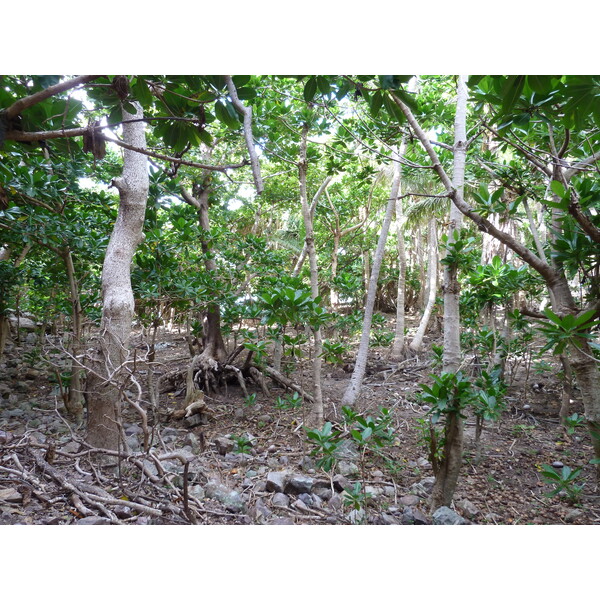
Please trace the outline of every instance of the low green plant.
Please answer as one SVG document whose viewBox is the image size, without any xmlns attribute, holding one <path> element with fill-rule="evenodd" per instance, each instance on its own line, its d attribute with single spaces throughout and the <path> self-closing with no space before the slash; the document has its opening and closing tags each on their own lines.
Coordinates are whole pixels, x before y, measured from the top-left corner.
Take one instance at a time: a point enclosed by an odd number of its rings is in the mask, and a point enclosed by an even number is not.
<svg viewBox="0 0 600 600">
<path fill-rule="evenodd" d="M 352 487 L 348 486 L 344 488 L 343 500 L 344 506 L 351 507 L 356 510 L 362 509 L 367 503 L 368 499 L 372 497 L 372 494 L 362 491 L 362 486 L 360 482 L 355 482 Z"/>
<path fill-rule="evenodd" d="M 251 441 L 245 436 L 238 436 L 232 435 L 231 438 L 236 444 L 234 449 L 234 453 L 239 454 L 251 454 L 252 445 Z"/>
<path fill-rule="evenodd" d="M 545 494 L 546 496 L 551 497 L 555 496 L 564 491 L 569 501 L 576 502 L 579 498 L 583 490 L 584 484 L 577 484 L 576 482 L 582 470 L 580 467 L 574 470 L 565 465 L 559 471 L 549 465 L 542 465 L 541 470 L 541 474 L 546 483 L 555 487 L 552 491 Z"/>
<path fill-rule="evenodd" d="M 255 393 L 251 393 L 253 394 L 250 394 L 244 398 L 244 405 L 248 407 L 253 407 L 257 402 L 257 394 Z"/>
<path fill-rule="evenodd" d="M 302 396 L 297 392 L 292 393 L 282 397 L 278 397 L 275 401 L 275 408 L 279 410 L 290 410 L 295 409 L 300 407 L 302 403 Z"/>
<path fill-rule="evenodd" d="M 565 419 L 565 424 L 566 430 L 568 435 L 572 435 L 575 433 L 575 429 L 579 427 L 584 427 L 586 421 L 584 416 L 575 413 Z"/>
<path fill-rule="evenodd" d="M 348 350 L 347 346 L 342 343 L 331 340 L 323 340 L 322 347 L 323 348 L 321 356 L 325 362 L 332 364 L 342 364 L 344 354 L 346 354 Z"/>
<path fill-rule="evenodd" d="M 335 464 L 336 459 L 335 454 L 339 447 L 340 441 L 340 432 L 333 430 L 332 422 L 326 422 L 321 430 L 317 429 L 306 429 L 306 434 L 310 443 L 315 446 L 311 453 L 312 456 L 321 456 L 316 462 L 316 466 L 330 472 Z"/>
<path fill-rule="evenodd" d="M 519 424 L 515 424 L 512 429 L 513 434 L 518 436 L 525 435 L 530 435 L 535 429 L 535 425 Z"/>
<path fill-rule="evenodd" d="M 377 346 L 386 347 L 390 346 L 394 338 L 394 333 L 383 330 L 378 329 L 374 329 L 371 333 L 371 340 L 373 345 Z"/>
</svg>

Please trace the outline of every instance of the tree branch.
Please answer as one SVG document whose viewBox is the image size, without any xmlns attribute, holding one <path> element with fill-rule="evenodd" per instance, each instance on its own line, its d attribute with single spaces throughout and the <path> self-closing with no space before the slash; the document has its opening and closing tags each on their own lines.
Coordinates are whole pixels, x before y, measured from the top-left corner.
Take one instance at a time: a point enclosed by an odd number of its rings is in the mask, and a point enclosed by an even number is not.
<svg viewBox="0 0 600 600">
<path fill-rule="evenodd" d="M 94 76 L 88 75 L 83 76 L 79 76 L 52 86 L 26 97 L 18 100 L 5 110 L 5 118 L 12 119 L 28 108 L 50 97 L 62 92 L 73 88 L 77 86 L 88 82 L 99 77 L 98 75 Z"/>
<path fill-rule="evenodd" d="M 251 107 L 245 107 L 239 99 L 236 87 L 231 76 L 226 75 L 225 79 L 234 108 L 243 116 L 243 126 L 246 143 L 250 157 L 252 172 L 256 189 L 259 195 L 264 191 L 264 187 L 260 170 L 260 165 L 254 144 L 252 129 L 252 111 Z"/>
</svg>

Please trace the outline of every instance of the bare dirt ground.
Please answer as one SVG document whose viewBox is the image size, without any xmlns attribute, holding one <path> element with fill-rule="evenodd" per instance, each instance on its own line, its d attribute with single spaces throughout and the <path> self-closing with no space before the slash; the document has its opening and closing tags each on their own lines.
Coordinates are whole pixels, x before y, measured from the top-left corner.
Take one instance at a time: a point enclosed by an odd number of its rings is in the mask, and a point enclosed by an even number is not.
<svg viewBox="0 0 600 600">
<path fill-rule="evenodd" d="M 302 424 L 309 406 L 294 406 L 278 399 L 292 396 L 268 380 L 269 397 L 250 383 L 248 391 L 257 396 L 247 399 L 237 384 L 229 384 L 220 394 L 205 398 L 210 411 L 197 426 L 173 417 L 172 411 L 180 407 L 184 395 L 182 387 L 162 394 L 156 419 L 150 415 L 147 453 L 139 415 L 127 405 L 123 413 L 126 442 L 131 452 L 114 467 L 105 466 L 83 443 L 83 430 L 76 431 L 68 421 L 51 379 L 52 368 L 46 363 L 33 345 L 9 346 L 0 365 L 4 370 L 0 400 L 0 524 L 188 524 L 431 524 L 427 501 L 433 474 L 426 450 L 419 438 L 418 420 L 425 417 L 428 407 L 420 405 L 415 398 L 420 383 L 427 383 L 431 367 L 428 354 L 410 357 L 398 365 L 387 364 L 385 348 L 374 348 L 358 412 L 376 417 L 381 406 L 391 410 L 394 442 L 377 453 L 350 446 L 348 456 L 341 456 L 330 474 L 319 468 Z M 587 431 L 583 428 L 568 436 L 557 424 L 562 388 L 555 371 L 538 380 L 533 375 L 526 384 L 517 379 L 508 392 L 508 407 L 499 422 L 487 425 L 482 435 L 482 460 L 475 461 L 473 416 L 467 419 L 464 464 L 452 508 L 472 524 L 600 524 L 600 493 L 589 461 L 592 455 Z M 540 466 L 553 463 L 582 468 L 583 492 L 575 503 L 563 496 L 547 497 L 552 488 L 541 479 Z M 351 376 L 347 367 L 326 365 L 323 383 L 326 419 L 344 429 L 340 399 Z M 156 375 L 186 366 L 190 357 L 182 334 L 163 332 L 158 346 Z M 372 496 L 360 506 L 352 506 L 342 491 L 357 482 Z M 290 376 L 310 391 L 309 364 L 298 363 Z M 572 412 L 582 413 L 582 407 L 575 401 Z"/>
</svg>

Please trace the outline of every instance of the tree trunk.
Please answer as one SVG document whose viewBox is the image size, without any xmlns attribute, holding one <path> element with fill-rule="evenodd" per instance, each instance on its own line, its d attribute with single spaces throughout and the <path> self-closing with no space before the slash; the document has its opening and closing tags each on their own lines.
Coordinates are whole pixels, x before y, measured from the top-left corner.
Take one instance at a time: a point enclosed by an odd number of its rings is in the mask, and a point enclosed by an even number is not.
<svg viewBox="0 0 600 600">
<path fill-rule="evenodd" d="M 458 408 L 446 415 L 444 449 L 444 454 L 439 471 L 436 476 L 431 498 L 432 512 L 441 506 L 449 506 L 453 498 L 462 464 L 464 429 L 464 420 Z M 456 372 L 460 368 L 461 358 L 460 335 L 460 315 L 459 308 L 460 290 L 456 265 L 446 265 L 444 272 L 444 339 L 443 372 Z M 467 142 L 466 135 L 466 119 L 467 97 L 466 79 L 461 76 L 458 81 L 455 123 L 454 146 L 453 185 L 457 198 L 463 197 Z M 454 232 L 459 232 L 462 224 L 462 214 L 452 202 L 450 212 L 450 224 L 448 232 L 449 241 L 453 240 Z"/>
<path fill-rule="evenodd" d="M 436 222 L 433 217 L 429 222 L 429 230 L 428 237 L 429 249 L 427 273 L 428 277 L 428 293 L 426 306 L 416 333 L 409 346 L 411 350 L 416 352 L 420 351 L 425 333 L 436 301 L 437 283 L 437 264 L 438 260 L 437 243 Z"/>
<path fill-rule="evenodd" d="M 397 244 L 399 271 L 397 287 L 396 310 L 396 320 L 394 342 L 389 357 L 393 360 L 398 360 L 403 356 L 405 343 L 405 337 L 404 333 L 405 325 L 405 289 L 406 267 L 406 256 L 404 240 L 404 224 L 402 200 L 400 197 L 402 169 L 399 159 L 404 156 L 406 148 L 406 140 L 404 136 L 403 138 L 400 150 L 397 154 L 393 152 L 393 157 L 397 160 L 394 164 L 394 173 L 391 190 L 391 198 L 396 198 L 395 203 L 395 211 L 397 234 Z"/>
<path fill-rule="evenodd" d="M 368 287 L 361 338 L 357 353 L 355 366 L 350 383 L 345 391 L 342 400 L 342 405 L 354 405 L 359 397 L 367 363 L 372 319 L 380 270 L 384 255 L 386 242 L 390 225 L 394 212 L 396 202 L 395 198 L 391 198 L 388 203 L 374 258 Z"/>
<path fill-rule="evenodd" d="M 121 428 L 120 415 L 120 390 L 117 384 L 125 380 L 124 364 L 128 357 L 128 346 L 134 309 L 134 299 L 131 284 L 131 262 L 137 247 L 143 237 L 143 226 L 149 186 L 147 159 L 146 155 L 125 149 L 124 154 L 123 176 L 112 181 L 120 195 L 119 211 L 107 249 L 102 271 L 102 289 L 103 309 L 97 361 L 92 367 L 100 375 L 92 378 L 91 385 L 88 389 L 88 425 L 87 440 L 90 445 L 115 451 L 119 449 Z M 126 143 L 145 150 L 146 144 L 142 108 L 135 102 L 136 114 L 132 115 L 123 108 L 123 138 Z"/>
<path fill-rule="evenodd" d="M 300 147 L 300 159 L 298 165 L 299 172 L 300 194 L 302 205 L 302 211 L 305 228 L 305 240 L 310 266 L 311 296 L 314 301 L 319 295 L 317 257 L 314 240 L 313 213 L 308 203 L 306 180 L 308 168 L 307 155 L 308 124 L 303 125 Z M 312 328 L 314 341 L 313 376 L 313 386 L 314 400 L 308 420 L 311 426 L 322 427 L 323 419 L 323 404 L 321 380 L 322 362 L 322 334 L 320 328 Z"/>
</svg>

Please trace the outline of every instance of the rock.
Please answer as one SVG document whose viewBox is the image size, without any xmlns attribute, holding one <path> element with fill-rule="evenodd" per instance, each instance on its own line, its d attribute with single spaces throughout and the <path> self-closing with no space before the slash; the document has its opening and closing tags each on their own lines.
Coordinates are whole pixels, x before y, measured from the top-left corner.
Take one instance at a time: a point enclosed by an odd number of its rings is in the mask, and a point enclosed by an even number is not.
<svg viewBox="0 0 600 600">
<path fill-rule="evenodd" d="M 560 469 L 562 469 L 564 465 L 561 461 L 555 461 L 552 463 L 552 467 Z"/>
<path fill-rule="evenodd" d="M 432 516 L 434 525 L 463 525 L 467 524 L 467 521 L 450 508 L 445 506 L 442 506 L 435 511 Z"/>
<path fill-rule="evenodd" d="M 200 501 L 204 500 L 206 496 L 206 493 L 204 489 L 201 485 L 192 485 L 194 486 L 190 486 L 188 491 L 190 495 Z"/>
<path fill-rule="evenodd" d="M 314 503 L 312 495 L 307 493 L 303 493 L 298 496 L 298 500 L 301 500 L 306 506 L 311 507 Z"/>
<path fill-rule="evenodd" d="M 412 485 L 409 489 L 409 493 L 420 497 L 425 498 L 429 496 L 432 492 L 435 481 L 435 477 L 427 477 L 416 483 Z"/>
<path fill-rule="evenodd" d="M 271 471 L 267 476 L 266 487 L 266 491 L 273 492 L 283 492 L 286 485 L 288 479 L 290 475 L 288 471 Z"/>
<path fill-rule="evenodd" d="M 108 518 L 96 516 L 89 516 L 78 520 L 74 523 L 77 525 L 104 525 L 112 523 Z"/>
<path fill-rule="evenodd" d="M 466 499 L 464 499 L 457 502 L 456 505 L 460 511 L 466 518 L 471 520 L 477 516 L 481 512 L 473 503 Z"/>
<path fill-rule="evenodd" d="M 331 489 L 331 484 L 327 481 L 316 481 L 313 485 L 312 491 L 314 495 L 316 495 L 323 500 L 327 501 L 331 498 L 333 493 Z"/>
<path fill-rule="evenodd" d="M 0 501 L 9 502 L 15 502 L 17 503 L 22 501 L 23 497 L 15 488 L 5 488 L 0 490 Z"/>
<path fill-rule="evenodd" d="M 383 490 L 383 494 L 387 497 L 390 498 L 394 498 L 396 494 L 396 489 L 392 486 L 384 486 Z"/>
<path fill-rule="evenodd" d="M 422 512 L 415 508 L 411 507 L 406 507 L 403 512 L 401 518 L 401 523 L 407 525 L 427 525 L 429 522 L 426 516 Z"/>
<path fill-rule="evenodd" d="M 302 512 L 308 513 L 309 511 L 307 506 L 301 499 L 297 499 L 292 505 L 292 507 Z"/>
<path fill-rule="evenodd" d="M 316 508 L 321 508 L 323 505 L 323 500 L 317 495 L 313 493 L 313 494 L 309 495 L 312 501 L 310 504 L 304 500 L 307 505 L 311 506 L 311 505 L 315 507 Z M 299 497 L 302 499 L 303 494 Z"/>
<path fill-rule="evenodd" d="M 332 509 L 337 511 L 341 509 L 343 504 L 343 499 L 341 495 L 342 494 L 334 494 L 329 500 L 328 502 L 328 506 Z"/>
<path fill-rule="evenodd" d="M 253 489 L 254 493 L 262 493 L 266 491 L 266 482 L 264 481 L 259 481 L 255 484 Z"/>
<path fill-rule="evenodd" d="M 272 517 L 273 513 L 266 505 L 262 499 L 258 498 L 248 513 L 251 518 L 259 523 L 267 521 L 268 519 Z"/>
<path fill-rule="evenodd" d="M 572 509 L 567 513 L 565 517 L 565 521 L 570 523 L 576 521 L 576 520 L 584 515 L 583 511 L 579 509 Z"/>
<path fill-rule="evenodd" d="M 486 514 L 485 514 L 483 518 L 487 521 L 490 521 L 494 523 L 501 521 L 502 517 L 495 513 L 491 512 Z"/>
<path fill-rule="evenodd" d="M 4 444 L 9 443 L 13 440 L 13 435 L 9 432 L 2 430 L 0 430 L 0 444 Z"/>
<path fill-rule="evenodd" d="M 184 418 L 184 423 L 186 427 L 191 428 L 196 427 L 200 425 L 206 425 L 208 422 L 208 415 L 205 413 L 196 413 L 191 415 Z"/>
<path fill-rule="evenodd" d="M 426 459 L 421 457 L 417 459 L 416 463 L 418 467 L 423 468 L 427 468 L 431 467 L 431 463 Z"/>
<path fill-rule="evenodd" d="M 234 417 L 237 421 L 238 420 L 244 419 L 245 415 L 245 412 L 243 408 L 237 408 L 234 412 Z"/>
<path fill-rule="evenodd" d="M 399 499 L 400 503 L 404 506 L 409 507 L 416 506 L 420 501 L 420 500 L 419 496 L 410 494 L 409 495 L 403 496 Z"/>
<path fill-rule="evenodd" d="M 364 509 L 357 509 L 359 510 L 353 509 L 348 515 L 348 520 L 353 524 L 361 524 L 365 522 L 366 513 L 365 513 Z"/>
<path fill-rule="evenodd" d="M 222 503 L 226 508 L 232 512 L 246 512 L 246 506 L 240 493 L 234 490 L 231 490 L 224 485 L 214 480 L 209 480 L 205 487 L 206 497 L 214 499 Z"/>
<path fill-rule="evenodd" d="M 382 525 L 399 525 L 399 522 L 393 516 L 386 513 L 383 513 L 376 518 L 375 524 Z"/>
<path fill-rule="evenodd" d="M 342 440 L 338 445 L 334 453 L 335 457 L 339 459 L 351 460 L 355 460 L 360 457 L 360 453 L 357 447 L 356 443 L 350 440 Z"/>
<path fill-rule="evenodd" d="M 310 477 L 301 475 L 292 475 L 287 482 L 285 486 L 284 492 L 287 494 L 310 494 L 314 481 L 314 479 Z"/>
<path fill-rule="evenodd" d="M 289 459 L 286 455 L 279 457 L 278 462 L 281 465 L 287 466 L 289 463 Z"/>
<path fill-rule="evenodd" d="M 279 517 L 267 522 L 266 524 L 271 525 L 293 525 L 295 524 L 293 519 L 285 517 L 286 518 L 284 518 Z"/>
<path fill-rule="evenodd" d="M 18 320 L 15 315 L 9 315 L 8 319 L 11 326 L 12 326 L 15 331 L 18 323 L 19 328 L 32 331 L 36 329 L 36 323 L 32 319 L 21 316 Z"/>
<path fill-rule="evenodd" d="M 303 456 L 300 461 L 298 465 L 302 470 L 307 471 L 315 468 L 315 461 L 312 457 L 308 456 Z"/>
<path fill-rule="evenodd" d="M 333 481 L 334 489 L 339 492 L 342 492 L 343 490 L 351 485 L 349 480 L 345 476 L 341 474 L 334 475 Z"/>
<path fill-rule="evenodd" d="M 25 412 L 23 410 L 19 409 L 11 409 L 13 410 L 8 410 L 4 411 L 4 415 L 2 415 L 6 418 L 19 418 L 25 416 Z"/>
<path fill-rule="evenodd" d="M 61 448 L 61 450 L 67 453 L 72 454 L 79 452 L 81 445 L 80 443 L 75 441 L 71 441 Z"/>
<path fill-rule="evenodd" d="M 214 440 L 215 445 L 218 453 L 224 456 L 228 453 L 232 452 L 235 447 L 235 442 L 227 437 L 219 437 Z"/>
<path fill-rule="evenodd" d="M 271 501 L 272 505 L 279 507 L 288 507 L 290 503 L 290 500 L 288 496 L 280 492 L 276 492 Z"/>
<path fill-rule="evenodd" d="M 338 474 L 348 477 L 359 473 L 359 467 L 354 463 L 343 460 L 336 465 L 336 470 Z"/>
</svg>

